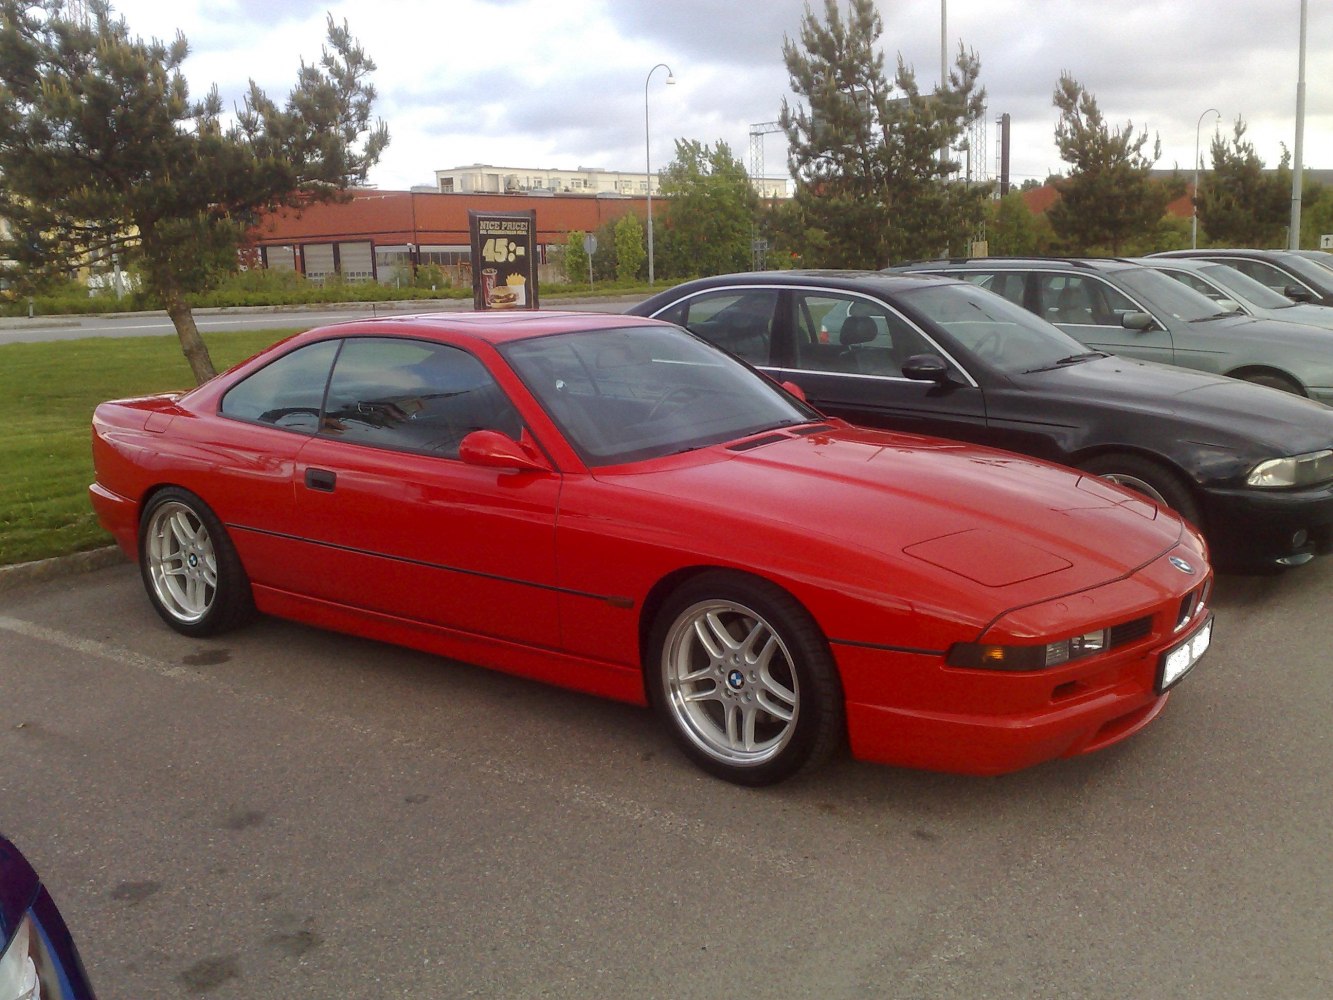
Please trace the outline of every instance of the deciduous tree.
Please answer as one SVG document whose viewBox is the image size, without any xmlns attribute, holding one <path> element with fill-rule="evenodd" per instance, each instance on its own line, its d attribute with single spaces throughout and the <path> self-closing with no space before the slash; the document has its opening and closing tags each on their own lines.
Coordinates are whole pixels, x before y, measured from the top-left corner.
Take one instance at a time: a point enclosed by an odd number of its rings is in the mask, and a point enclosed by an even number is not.
<svg viewBox="0 0 1333 1000">
<path fill-rule="evenodd" d="M 735 158 L 728 144 L 719 140 L 713 147 L 694 140 L 677 140 L 675 159 L 662 171 L 660 184 L 665 206 L 661 224 L 655 231 L 661 242 L 659 265 L 664 276 L 678 278 L 748 270 L 759 199 L 742 162 Z"/>
<path fill-rule="evenodd" d="M 923 94 L 910 67 L 899 56 L 892 84 L 886 76 L 879 41 L 884 26 L 873 0 L 852 0 L 845 18 L 836 0 L 825 0 L 822 21 L 807 6 L 798 41 L 786 38 L 783 53 L 798 104 L 783 103 L 780 120 L 789 142 L 789 165 L 796 182 L 794 198 L 776 227 L 811 266 L 879 267 L 906 259 L 962 250 L 980 226 L 986 189 L 956 180 L 962 164 L 942 151 L 957 148 L 969 127 L 984 111 L 985 91 L 978 86 L 980 59 L 961 47 L 947 83 Z"/>
<path fill-rule="evenodd" d="M 625 282 L 633 282 L 637 277 L 646 260 L 646 250 L 644 228 L 637 216 L 632 212 L 628 212 L 616 222 L 614 232 L 616 251 L 616 273 L 619 280 Z"/>
<path fill-rule="evenodd" d="M 97 258 L 116 257 L 122 264 L 138 266 L 146 286 L 170 315 L 196 379 L 203 382 L 215 372 L 193 319 L 187 295 L 210 287 L 235 266 L 238 241 L 259 212 L 337 198 L 349 187 L 362 182 L 389 140 L 386 125 L 370 120 L 375 91 L 367 79 L 375 66 L 343 25 L 329 17 L 327 44 L 318 65 L 302 64 L 285 105 L 279 106 L 252 81 L 233 124 L 224 124 L 222 103 L 215 86 L 201 101 L 192 101 L 181 68 L 189 47 L 180 32 L 171 43 L 134 36 L 105 0 L 84 0 L 78 13 L 66 0 L 0 0 L 0 214 L 9 219 L 14 237 L 8 252 L 26 274 L 74 270 Z"/>
</svg>

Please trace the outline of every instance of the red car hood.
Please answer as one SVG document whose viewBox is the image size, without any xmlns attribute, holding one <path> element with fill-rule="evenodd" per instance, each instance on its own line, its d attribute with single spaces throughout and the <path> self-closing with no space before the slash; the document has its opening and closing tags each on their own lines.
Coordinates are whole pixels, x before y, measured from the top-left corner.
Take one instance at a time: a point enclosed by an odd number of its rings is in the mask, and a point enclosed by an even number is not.
<svg viewBox="0 0 1333 1000">
<path fill-rule="evenodd" d="M 1174 547 L 1182 537 L 1183 523 L 1169 512 L 1097 478 L 1009 453 L 937 439 L 848 428 L 808 436 L 790 435 L 755 447 L 721 446 L 640 467 L 599 473 L 598 479 L 615 479 L 621 486 L 685 500 L 692 508 L 709 507 L 750 521 L 796 526 L 803 532 L 901 564 L 906 559 L 919 561 L 991 588 L 1049 576 L 1052 592 L 1069 593 L 1122 577 Z"/>
</svg>

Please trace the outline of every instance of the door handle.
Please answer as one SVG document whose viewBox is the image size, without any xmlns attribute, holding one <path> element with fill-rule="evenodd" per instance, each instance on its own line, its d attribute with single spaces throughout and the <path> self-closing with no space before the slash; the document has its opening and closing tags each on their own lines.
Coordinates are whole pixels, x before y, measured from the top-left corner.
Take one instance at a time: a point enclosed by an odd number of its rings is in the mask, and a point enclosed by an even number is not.
<svg viewBox="0 0 1333 1000">
<path fill-rule="evenodd" d="M 333 492 L 336 484 L 336 474 L 332 471 L 315 468 L 307 468 L 304 477 L 305 484 L 309 489 L 326 492 Z"/>
</svg>

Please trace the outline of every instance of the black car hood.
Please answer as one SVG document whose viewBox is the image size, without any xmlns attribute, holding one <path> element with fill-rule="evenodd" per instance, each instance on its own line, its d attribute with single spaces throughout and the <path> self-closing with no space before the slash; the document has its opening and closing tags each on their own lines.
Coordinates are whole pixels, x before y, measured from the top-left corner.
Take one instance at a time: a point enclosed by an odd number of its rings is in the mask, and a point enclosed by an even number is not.
<svg viewBox="0 0 1333 1000">
<path fill-rule="evenodd" d="M 1132 409 L 1149 416 L 1170 414 L 1180 426 L 1180 432 L 1234 448 L 1242 440 L 1272 455 L 1293 455 L 1333 447 L 1333 408 L 1296 395 L 1218 375 L 1119 357 L 1106 357 L 1066 366 L 1055 370 L 1015 376 L 1015 381 L 1094 406 L 1100 402 L 1120 410 Z"/>
</svg>

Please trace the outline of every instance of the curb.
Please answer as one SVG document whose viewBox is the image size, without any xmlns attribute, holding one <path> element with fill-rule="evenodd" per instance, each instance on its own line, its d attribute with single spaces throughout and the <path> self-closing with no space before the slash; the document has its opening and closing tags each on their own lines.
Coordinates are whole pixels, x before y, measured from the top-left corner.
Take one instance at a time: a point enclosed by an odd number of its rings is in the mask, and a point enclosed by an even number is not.
<svg viewBox="0 0 1333 1000">
<path fill-rule="evenodd" d="M 4 566 L 0 566 L 0 593 L 15 590 L 35 583 L 91 571 L 127 562 L 125 555 L 116 545 L 42 560 Z"/>
</svg>

